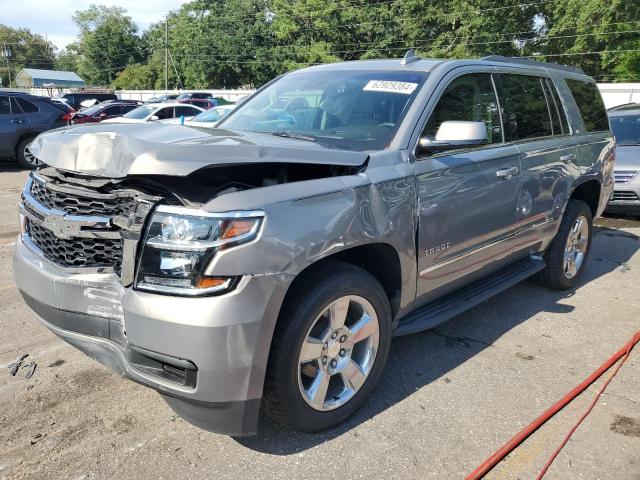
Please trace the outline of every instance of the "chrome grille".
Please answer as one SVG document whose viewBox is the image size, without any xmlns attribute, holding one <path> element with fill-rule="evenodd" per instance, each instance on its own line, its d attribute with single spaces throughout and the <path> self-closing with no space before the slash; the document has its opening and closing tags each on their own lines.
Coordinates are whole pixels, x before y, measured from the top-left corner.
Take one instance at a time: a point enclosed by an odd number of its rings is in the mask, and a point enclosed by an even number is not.
<svg viewBox="0 0 640 480">
<path fill-rule="evenodd" d="M 122 260 L 122 239 L 81 238 L 61 239 L 57 237 L 49 230 L 28 220 L 25 227 L 29 238 L 43 253 L 47 258 L 57 264 L 67 267 L 111 267 L 118 270 Z"/>
<path fill-rule="evenodd" d="M 77 194 L 77 193 L 72 194 L 50 188 L 44 183 L 34 180 L 32 184 L 30 193 L 36 201 L 47 208 L 59 210 L 72 215 L 103 216 L 111 217 L 118 216 L 128 216 L 135 211 L 136 203 L 134 197 L 118 197 L 114 195 L 101 195 L 96 192 L 93 196 Z"/>
<path fill-rule="evenodd" d="M 640 199 L 636 193 L 628 191 L 614 191 L 613 200 L 616 201 L 631 201 L 638 200 Z"/>
<path fill-rule="evenodd" d="M 25 186 L 19 208 L 24 218 L 23 240 L 40 255 L 59 266 L 74 269 L 93 269 L 97 272 L 119 274 L 122 285 L 130 285 L 134 280 L 136 251 L 146 217 L 161 198 L 131 189 L 120 189 L 105 193 L 93 187 L 97 182 L 86 181 L 86 186 L 64 182 L 54 170 L 51 178 L 38 172 L 30 175 Z"/>
<path fill-rule="evenodd" d="M 615 183 L 627 183 L 630 181 L 635 177 L 638 172 L 637 170 L 616 170 L 615 169 L 614 174 Z"/>
</svg>

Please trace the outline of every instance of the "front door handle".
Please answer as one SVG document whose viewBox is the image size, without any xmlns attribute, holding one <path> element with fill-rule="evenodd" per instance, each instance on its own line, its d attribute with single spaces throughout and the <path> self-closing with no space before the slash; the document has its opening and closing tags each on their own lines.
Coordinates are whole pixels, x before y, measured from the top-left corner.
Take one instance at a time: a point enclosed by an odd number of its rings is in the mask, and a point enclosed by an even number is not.
<svg viewBox="0 0 640 480">
<path fill-rule="evenodd" d="M 573 161 L 576 159 L 576 155 L 574 154 L 568 154 L 560 157 L 560 160 L 563 162 L 568 163 Z"/>
<path fill-rule="evenodd" d="M 20 119 L 11 119 L 11 123 L 17 124 L 21 124 L 25 122 L 24 121 Z"/>
<path fill-rule="evenodd" d="M 509 179 L 520 172 L 518 167 L 512 167 L 510 168 L 501 169 L 497 171 L 496 172 L 496 176 L 503 179 Z"/>
</svg>

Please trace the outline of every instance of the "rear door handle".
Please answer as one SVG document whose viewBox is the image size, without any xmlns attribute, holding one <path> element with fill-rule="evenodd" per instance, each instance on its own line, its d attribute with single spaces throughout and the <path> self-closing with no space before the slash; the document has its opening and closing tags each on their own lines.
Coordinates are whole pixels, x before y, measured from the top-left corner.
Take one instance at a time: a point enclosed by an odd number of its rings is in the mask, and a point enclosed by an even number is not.
<svg viewBox="0 0 640 480">
<path fill-rule="evenodd" d="M 574 154 L 568 154 L 560 157 L 560 160 L 563 162 L 568 163 L 573 161 L 576 159 L 576 155 Z"/>
<path fill-rule="evenodd" d="M 497 171 L 496 172 L 496 176 L 500 178 L 507 179 L 509 179 L 520 172 L 518 167 L 512 167 L 510 168 L 501 169 Z"/>
<path fill-rule="evenodd" d="M 24 121 L 20 119 L 11 119 L 11 123 L 18 124 L 24 123 Z"/>
</svg>

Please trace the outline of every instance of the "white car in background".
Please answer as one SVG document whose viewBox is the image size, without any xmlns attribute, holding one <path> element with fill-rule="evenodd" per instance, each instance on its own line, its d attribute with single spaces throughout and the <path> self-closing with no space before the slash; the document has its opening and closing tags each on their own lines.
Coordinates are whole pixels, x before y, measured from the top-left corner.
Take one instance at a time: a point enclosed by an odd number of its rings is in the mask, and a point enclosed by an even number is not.
<svg viewBox="0 0 640 480">
<path fill-rule="evenodd" d="M 215 127 L 219 121 L 236 108 L 237 104 L 228 104 L 211 108 L 201 113 L 189 120 L 185 118 L 184 125 L 200 127 Z M 164 123 L 180 124 L 182 119 L 176 118 Z"/>
<path fill-rule="evenodd" d="M 123 116 L 106 120 L 101 123 L 143 123 L 151 121 L 157 121 L 163 123 L 177 123 L 172 120 L 177 119 L 183 116 L 186 119 L 191 119 L 195 116 L 206 111 L 198 106 L 175 102 L 177 103 L 168 103 L 148 104 L 142 105 L 129 112 Z"/>
</svg>

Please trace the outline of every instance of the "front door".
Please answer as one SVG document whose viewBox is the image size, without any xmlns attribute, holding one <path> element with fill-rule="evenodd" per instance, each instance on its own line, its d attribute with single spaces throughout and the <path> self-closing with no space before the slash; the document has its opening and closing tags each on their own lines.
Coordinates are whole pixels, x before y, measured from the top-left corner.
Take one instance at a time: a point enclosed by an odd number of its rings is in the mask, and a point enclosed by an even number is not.
<svg viewBox="0 0 640 480">
<path fill-rule="evenodd" d="M 452 79 L 442 93 L 422 132 L 421 137 L 433 138 L 440 124 L 445 121 L 483 121 L 487 125 L 488 143 L 477 147 L 417 156 L 414 165 L 417 183 L 419 215 L 418 244 L 418 269 L 417 294 L 423 301 L 441 295 L 498 267 L 518 248 L 514 243 L 517 201 L 520 187 L 520 170 L 519 153 L 515 146 L 504 142 L 501 114 L 493 78 L 490 73 L 470 73 Z"/>
<path fill-rule="evenodd" d="M 28 120 L 13 97 L 0 95 L 0 155 L 13 155 L 15 152 L 15 148 L 18 141 L 22 134 L 28 130 L 29 124 Z"/>
</svg>

